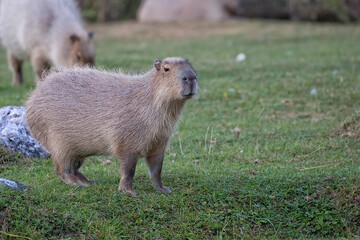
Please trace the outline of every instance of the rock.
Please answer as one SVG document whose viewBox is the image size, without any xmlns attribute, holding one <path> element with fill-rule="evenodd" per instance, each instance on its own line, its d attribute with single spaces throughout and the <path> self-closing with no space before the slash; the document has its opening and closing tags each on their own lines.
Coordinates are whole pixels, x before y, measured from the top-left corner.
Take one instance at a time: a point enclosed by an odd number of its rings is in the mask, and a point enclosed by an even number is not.
<svg viewBox="0 0 360 240">
<path fill-rule="evenodd" d="M 318 93 L 316 88 L 312 88 L 310 92 L 311 95 L 317 95 L 317 93 Z"/>
<path fill-rule="evenodd" d="M 229 5 L 228 1 L 220 0 L 203 0 L 199 1 L 189 0 L 179 0 L 175 1 L 169 0 L 143 0 L 138 10 L 137 19 L 141 22 L 177 22 L 200 21 L 218 21 L 223 20 L 228 18 L 229 16 L 225 9 Z"/>
<path fill-rule="evenodd" d="M 246 55 L 243 53 L 239 53 L 236 58 L 236 62 L 241 62 L 246 60 Z"/>
<path fill-rule="evenodd" d="M 22 190 L 20 191 L 26 190 L 26 186 L 22 183 L 10 180 L 4 178 L 0 178 L 0 185 L 11 188 L 14 190 Z"/>
<path fill-rule="evenodd" d="M 8 106 L 6 107 L 0 108 L 0 145 L 8 150 L 16 153 L 20 153 L 25 156 L 29 156 L 39 158 L 46 158 L 51 154 L 35 139 L 34 139 L 30 130 L 26 123 L 25 118 L 26 109 L 24 107 Z"/>
</svg>

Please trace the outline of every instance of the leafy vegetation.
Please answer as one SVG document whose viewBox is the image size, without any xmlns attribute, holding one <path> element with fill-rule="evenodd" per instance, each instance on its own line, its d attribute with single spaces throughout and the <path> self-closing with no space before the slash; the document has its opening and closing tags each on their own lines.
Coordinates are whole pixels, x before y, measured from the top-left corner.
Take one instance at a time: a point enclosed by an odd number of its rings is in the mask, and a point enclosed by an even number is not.
<svg viewBox="0 0 360 240">
<path fill-rule="evenodd" d="M 199 95 L 188 104 L 167 152 L 163 172 L 163 182 L 175 192 L 171 195 L 162 195 L 153 189 L 147 175 L 146 164 L 139 160 L 134 185 L 139 192 L 139 197 L 124 196 L 116 191 L 120 176 L 116 159 L 105 157 L 92 157 L 85 162 L 83 169 L 84 175 L 99 182 L 88 188 L 77 188 L 63 184 L 55 175 L 50 159 L 36 159 L 0 164 L 0 176 L 25 183 L 29 187 L 26 192 L 18 192 L 0 187 L 0 237 L 8 240 L 14 235 L 35 239 L 117 239 L 126 238 L 173 239 L 306 238 L 358 238 L 360 234 L 360 143 L 357 138 L 332 133 L 348 117 L 357 112 L 360 101 L 360 46 L 358 42 L 360 35 L 358 26 L 296 24 L 280 22 L 251 21 L 226 23 L 219 25 L 162 25 L 133 25 L 91 26 L 96 29 L 97 66 L 111 68 L 120 67 L 128 72 L 146 71 L 157 57 L 182 56 L 190 59 L 198 73 L 200 84 Z M 23 105 L 29 92 L 34 88 L 34 76 L 28 62 L 25 67 L 25 86 L 11 87 L 11 75 L 7 68 L 5 50 L 0 48 L 0 105 Z M 235 62 L 237 54 L 243 52 L 247 59 L 242 62 Z"/>
</svg>

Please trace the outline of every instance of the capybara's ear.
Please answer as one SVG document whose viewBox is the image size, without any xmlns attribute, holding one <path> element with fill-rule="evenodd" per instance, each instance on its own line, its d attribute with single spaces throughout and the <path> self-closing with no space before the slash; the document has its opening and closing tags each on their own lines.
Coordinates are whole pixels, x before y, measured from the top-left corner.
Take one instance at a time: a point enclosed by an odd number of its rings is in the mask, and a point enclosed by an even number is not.
<svg viewBox="0 0 360 240">
<path fill-rule="evenodd" d="M 155 60 L 154 64 L 155 68 L 159 71 L 161 67 L 161 62 L 162 64 L 161 60 Z"/>
<path fill-rule="evenodd" d="M 90 40 L 91 39 L 94 37 L 94 32 L 88 32 L 88 36 Z"/>
<path fill-rule="evenodd" d="M 71 43 L 76 43 L 74 42 L 80 41 L 80 39 L 77 35 L 73 34 L 70 36 L 70 39 Z"/>
</svg>

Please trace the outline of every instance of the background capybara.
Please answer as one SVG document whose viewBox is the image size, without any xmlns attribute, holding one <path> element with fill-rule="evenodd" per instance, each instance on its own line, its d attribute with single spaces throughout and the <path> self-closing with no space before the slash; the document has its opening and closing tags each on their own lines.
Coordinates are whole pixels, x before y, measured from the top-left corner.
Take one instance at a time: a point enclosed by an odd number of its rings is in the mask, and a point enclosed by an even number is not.
<svg viewBox="0 0 360 240">
<path fill-rule="evenodd" d="M 22 84 L 23 81 L 21 69 L 22 61 L 30 59 L 38 81 L 41 79 L 41 75 L 44 71 L 49 69 L 51 65 L 60 66 L 70 66 L 77 65 L 94 64 L 94 47 L 92 41 L 92 33 L 85 32 L 80 14 L 75 3 L 71 0 L 23 0 L 19 1 L 9 0 L 2 0 L 0 3 L 0 36 L 2 44 L 7 50 L 9 67 L 13 73 L 13 85 Z"/>
<path fill-rule="evenodd" d="M 26 120 L 36 139 L 50 151 L 57 175 L 67 184 L 76 184 L 82 186 L 88 186 L 90 181 L 78 170 L 86 157 L 94 155 L 113 155 L 119 159 L 121 167 L 121 178 L 119 190 L 132 195 L 138 193 L 131 187 L 138 157 L 145 157 L 150 171 L 150 176 L 154 187 L 164 193 L 172 192 L 168 188 L 162 185 L 161 172 L 165 149 L 175 125 L 187 100 L 197 93 L 197 77 L 195 71 L 187 61 L 181 58 L 166 58 L 162 61 L 156 60 L 153 68 L 143 75 L 129 75 L 100 71 L 88 68 L 84 69 L 76 68 L 72 70 L 68 69 L 48 75 L 44 81 L 40 82 L 27 103 L 27 109 Z"/>
</svg>

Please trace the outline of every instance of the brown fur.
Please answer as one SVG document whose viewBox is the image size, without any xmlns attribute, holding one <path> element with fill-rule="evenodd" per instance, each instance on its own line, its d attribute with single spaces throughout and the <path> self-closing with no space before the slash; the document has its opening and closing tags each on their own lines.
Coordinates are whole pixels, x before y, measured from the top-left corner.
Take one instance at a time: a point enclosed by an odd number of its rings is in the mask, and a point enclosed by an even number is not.
<svg viewBox="0 0 360 240">
<path fill-rule="evenodd" d="M 89 180 L 83 175 L 78 170 L 86 157 L 94 155 L 113 155 L 119 159 L 121 167 L 121 178 L 119 190 L 132 195 L 137 193 L 132 187 L 132 181 L 135 171 L 136 164 L 139 157 L 145 157 L 148 165 L 151 179 L 154 187 L 164 193 L 172 192 L 162 185 L 161 172 L 165 149 L 177 121 L 187 100 L 197 92 L 197 82 L 196 73 L 187 61 L 181 58 L 167 58 L 161 61 L 156 61 L 153 68 L 143 75 L 128 75 L 88 69 L 69 69 L 50 74 L 44 81 L 40 82 L 27 103 L 27 109 L 26 120 L 36 139 L 50 151 L 57 175 L 67 184 L 73 183 L 82 186 L 89 186 Z"/>
</svg>

